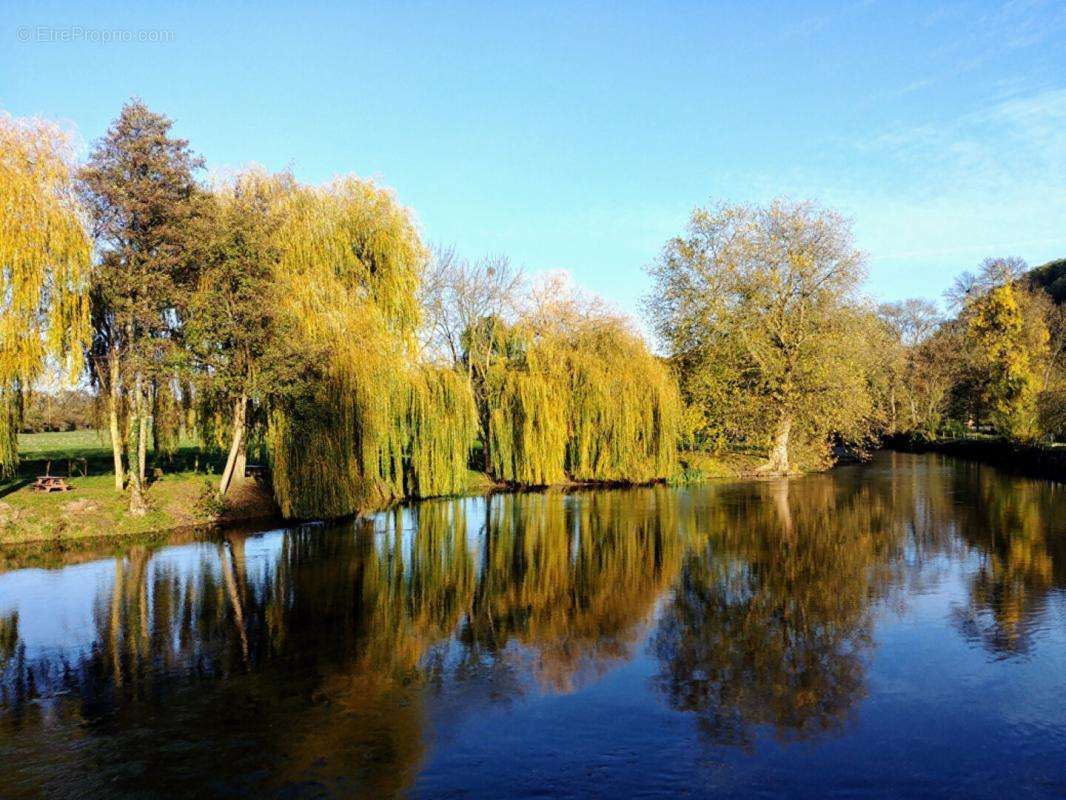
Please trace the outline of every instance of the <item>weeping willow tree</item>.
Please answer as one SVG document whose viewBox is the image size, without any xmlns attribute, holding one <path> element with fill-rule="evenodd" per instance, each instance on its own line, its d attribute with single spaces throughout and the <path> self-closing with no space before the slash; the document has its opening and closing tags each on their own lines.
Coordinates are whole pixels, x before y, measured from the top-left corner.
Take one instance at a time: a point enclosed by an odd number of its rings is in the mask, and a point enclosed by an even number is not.
<svg viewBox="0 0 1066 800">
<path fill-rule="evenodd" d="M 17 464 L 17 432 L 21 417 L 22 393 L 31 387 L 51 358 L 72 379 L 82 368 L 82 353 L 90 334 L 86 287 L 90 269 L 90 246 L 72 188 L 72 170 L 68 138 L 54 125 L 38 120 L 19 120 L 0 114 L 0 344 L 0 476 L 11 476 Z"/>
<path fill-rule="evenodd" d="M 600 319 L 593 318 L 560 342 L 546 343 L 553 352 L 545 355 L 546 362 L 565 366 L 570 420 L 566 457 L 567 472 L 573 480 L 604 480 L 630 482 L 645 482 L 670 475 L 674 471 L 681 410 L 675 379 L 665 365 L 649 353 L 642 340 L 619 319 L 609 317 Z"/>
<path fill-rule="evenodd" d="M 465 484 L 468 453 L 476 431 L 476 417 L 468 385 L 462 375 L 416 365 L 413 353 L 420 315 L 417 292 L 426 254 L 412 218 L 390 192 L 350 176 L 320 188 L 298 188 L 289 194 L 278 236 L 281 247 L 277 276 L 278 298 L 305 353 L 312 354 L 313 379 L 272 408 L 267 438 L 273 461 L 275 493 L 284 514 L 297 517 L 346 515 L 408 495 L 423 496 L 458 492 Z"/>
<path fill-rule="evenodd" d="M 403 438 L 407 443 L 404 468 L 404 493 L 409 496 L 424 497 L 458 494 L 466 488 L 469 453 L 478 435 L 477 415 L 472 392 L 465 376 L 453 370 L 432 366 L 424 366 L 416 369 L 408 382 L 407 399 L 401 420 Z"/>
<path fill-rule="evenodd" d="M 400 494 L 402 487 L 402 449 L 397 430 L 398 408 L 406 352 L 418 319 L 416 292 L 424 255 L 413 220 L 388 192 L 354 178 L 344 178 L 322 188 L 299 188 L 287 197 L 285 219 L 278 232 L 282 245 L 277 280 L 284 311 L 296 324 L 296 335 L 321 358 L 320 373 L 301 394 L 273 410 L 268 438 L 273 460 L 275 493 L 286 516 L 345 515 Z"/>
<path fill-rule="evenodd" d="M 488 450 L 487 465 L 495 478 L 512 483 L 546 485 L 566 480 L 593 481 L 646 482 L 670 475 L 674 469 L 681 409 L 674 377 L 621 318 L 595 310 L 573 308 L 533 314 L 512 327 L 490 317 L 471 327 L 463 341 L 481 406 L 485 407 L 482 436 Z"/>
<path fill-rule="evenodd" d="M 567 400 L 564 386 L 552 365 L 543 360 L 544 353 L 534 345 L 526 344 L 519 359 L 497 362 L 487 377 L 489 416 L 485 438 L 488 444 L 490 471 L 497 479 L 512 483 L 535 485 L 547 485 L 564 481 L 566 477 L 564 467 L 567 438 Z"/>
</svg>

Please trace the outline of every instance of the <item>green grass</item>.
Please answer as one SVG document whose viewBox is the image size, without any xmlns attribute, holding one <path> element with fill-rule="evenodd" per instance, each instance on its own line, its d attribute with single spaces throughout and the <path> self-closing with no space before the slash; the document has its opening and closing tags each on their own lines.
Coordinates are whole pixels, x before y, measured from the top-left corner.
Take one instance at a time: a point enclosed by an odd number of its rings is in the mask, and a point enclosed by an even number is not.
<svg viewBox="0 0 1066 800">
<path fill-rule="evenodd" d="M 128 494 L 115 491 L 113 457 L 108 436 L 96 431 L 75 431 L 56 433 L 23 434 L 18 438 L 21 461 L 18 476 L 0 484 L 0 544 L 59 539 L 136 534 L 180 527 L 208 524 L 216 520 L 205 501 L 217 484 L 218 460 L 205 458 L 190 444 L 178 448 L 174 455 L 149 455 L 149 475 L 155 475 L 148 492 L 149 512 L 141 517 L 128 514 Z M 73 488 L 70 492 L 38 493 L 32 491 L 34 478 L 45 473 L 66 478 Z"/>
<path fill-rule="evenodd" d="M 738 452 L 729 452 L 716 454 L 702 451 L 684 451 L 679 453 L 679 473 L 669 482 L 676 484 L 698 483 L 703 481 L 717 479 L 734 479 L 750 476 L 765 458 L 752 453 Z"/>
<path fill-rule="evenodd" d="M 40 460 L 51 459 L 58 460 L 70 458 L 111 458 L 110 437 L 106 431 L 78 430 L 80 431 L 19 434 L 19 450 L 21 458 L 25 460 Z"/>
</svg>

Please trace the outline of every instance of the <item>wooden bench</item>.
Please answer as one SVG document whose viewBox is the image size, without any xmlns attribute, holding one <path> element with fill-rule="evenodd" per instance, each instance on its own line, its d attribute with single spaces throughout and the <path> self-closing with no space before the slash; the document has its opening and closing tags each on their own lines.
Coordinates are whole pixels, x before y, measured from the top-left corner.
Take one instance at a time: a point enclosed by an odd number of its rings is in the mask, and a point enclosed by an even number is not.
<svg viewBox="0 0 1066 800">
<path fill-rule="evenodd" d="M 63 478 L 49 475 L 38 476 L 33 486 L 34 492 L 64 492 L 72 490 L 74 487 L 69 486 Z"/>
</svg>

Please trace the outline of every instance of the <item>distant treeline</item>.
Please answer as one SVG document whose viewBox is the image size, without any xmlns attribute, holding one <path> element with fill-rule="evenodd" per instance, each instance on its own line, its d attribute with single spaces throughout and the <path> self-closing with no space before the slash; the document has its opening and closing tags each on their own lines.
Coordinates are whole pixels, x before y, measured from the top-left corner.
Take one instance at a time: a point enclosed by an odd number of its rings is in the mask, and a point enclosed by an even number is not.
<svg viewBox="0 0 1066 800">
<path fill-rule="evenodd" d="M 1059 259 L 1033 269 L 1026 276 L 1027 282 L 1033 289 L 1042 290 L 1048 294 L 1056 304 L 1066 304 L 1066 259 Z"/>
<path fill-rule="evenodd" d="M 249 453 L 270 463 L 276 500 L 289 517 L 337 516 L 380 506 L 398 498 L 458 494 L 476 469 L 498 483 L 538 486 L 566 481 L 645 482 L 673 476 L 678 447 L 761 452 L 766 473 L 778 474 L 828 465 L 835 444 L 868 445 L 885 433 L 990 427 L 1010 438 L 1030 440 L 1063 432 L 1063 316 L 1041 287 L 1057 292 L 1058 267 L 1027 274 L 1016 259 L 991 259 L 956 287 L 950 320 L 920 300 L 877 309 L 863 296 L 864 257 L 854 246 L 849 221 L 812 203 L 775 202 L 765 207 L 720 205 L 696 209 L 684 234 L 669 241 L 649 270 L 654 283 L 645 307 L 664 352 L 653 354 L 631 321 L 557 275 L 531 280 L 502 256 L 473 261 L 425 245 L 412 215 L 387 189 L 349 175 L 315 187 L 254 166 L 204 181 L 204 161 L 171 132 L 172 121 L 131 100 L 81 165 L 74 162 L 67 137 L 53 123 L 0 116 L 0 193 L 6 200 L 0 227 L 0 344 L 0 472 L 10 474 L 17 464 L 17 430 L 35 426 L 34 388 L 49 371 L 92 386 L 96 412 L 112 443 L 116 491 L 128 491 L 132 514 L 147 509 L 146 464 L 188 435 L 226 456 L 218 493 L 242 479 Z"/>
<path fill-rule="evenodd" d="M 57 391 L 39 391 L 28 394 L 23 401 L 22 418 L 19 428 L 22 433 L 56 432 L 94 429 L 98 423 L 95 412 L 95 401 L 93 395 L 85 391 L 76 389 L 62 389 Z"/>
</svg>

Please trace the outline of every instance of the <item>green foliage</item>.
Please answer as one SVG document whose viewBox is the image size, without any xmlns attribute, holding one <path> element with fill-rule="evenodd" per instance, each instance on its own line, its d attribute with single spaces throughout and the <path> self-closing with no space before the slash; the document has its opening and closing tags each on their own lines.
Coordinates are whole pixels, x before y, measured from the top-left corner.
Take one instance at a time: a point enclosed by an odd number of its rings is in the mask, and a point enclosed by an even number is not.
<svg viewBox="0 0 1066 800">
<path fill-rule="evenodd" d="M 276 360 L 270 357 L 279 337 L 283 335 L 276 310 L 279 303 L 275 278 L 281 250 L 277 237 L 287 193 L 295 187 L 289 174 L 271 175 L 257 168 L 245 170 L 218 184 L 206 200 L 198 221 L 197 254 L 201 263 L 196 290 L 192 295 L 183 341 L 192 359 L 197 387 L 230 412 L 234 400 L 242 395 L 263 400 L 268 392 L 276 391 L 279 378 L 272 368 Z"/>
<path fill-rule="evenodd" d="M 54 392 L 44 391 L 31 392 L 25 400 L 20 432 L 69 431 L 89 429 L 96 426 L 94 399 L 90 393 L 77 389 L 62 389 Z"/>
<path fill-rule="evenodd" d="M 0 383 L 0 479 L 14 477 L 19 460 L 18 445 L 18 432 L 21 415 L 21 393 L 17 386 L 11 388 Z"/>
<path fill-rule="evenodd" d="M 1026 281 L 1032 288 L 1045 291 L 1057 304 L 1066 304 L 1066 259 L 1059 259 L 1032 270 L 1026 275 Z"/>
<path fill-rule="evenodd" d="M 404 461 L 404 494 L 413 497 L 428 497 L 463 493 L 467 486 L 469 454 L 478 436 L 478 419 L 472 391 L 465 375 L 451 369 L 427 366 L 415 370 L 408 383 L 406 408 L 402 422 L 402 434 L 407 446 Z"/>
<path fill-rule="evenodd" d="M 390 193 L 355 178 L 343 178 L 322 189 L 297 188 L 286 198 L 278 238 L 281 254 L 276 275 L 280 307 L 299 343 L 323 359 L 314 380 L 274 402 L 267 439 L 274 468 L 274 484 L 279 504 L 287 517 L 339 516 L 380 505 L 409 494 L 419 496 L 457 492 L 466 484 L 468 452 L 475 436 L 473 399 L 464 376 L 417 366 L 413 354 L 414 335 L 419 323 L 417 288 L 426 256 L 409 213 L 397 204 Z"/>
<path fill-rule="evenodd" d="M 94 146 L 88 162 L 79 173 L 82 194 L 92 217 L 101 260 L 93 276 L 92 297 L 94 333 L 94 355 L 105 357 L 114 350 L 120 353 L 124 365 L 123 378 L 133 380 L 127 373 L 139 372 L 150 377 L 161 368 L 168 349 L 176 342 L 174 335 L 195 284 L 198 265 L 192 257 L 191 243 L 201 196 L 193 174 L 205 163 L 188 149 L 188 141 L 170 136 L 172 121 L 151 111 L 137 99 L 126 104 L 107 132 Z"/>
<path fill-rule="evenodd" d="M 1045 433 L 1060 440 L 1066 439 L 1066 389 L 1044 391 L 1038 398 L 1038 413 L 1040 430 Z"/>
<path fill-rule="evenodd" d="M 490 456 L 489 465 L 491 474 L 500 481 L 538 486 L 563 482 L 567 440 L 566 398 L 561 384 L 549 366 L 541 361 L 539 352 L 527 356 L 524 364 L 502 364 L 490 380 L 488 441 Z"/>
<path fill-rule="evenodd" d="M 194 506 L 199 515 L 206 518 L 219 518 L 227 509 L 225 498 L 219 495 L 214 481 L 205 477 L 201 482 Z"/>
<path fill-rule="evenodd" d="M 566 461 L 567 472 L 574 480 L 602 480 L 632 482 L 645 482 L 671 475 L 675 469 L 680 413 L 680 402 L 674 377 L 665 365 L 649 353 L 643 341 L 618 320 L 593 318 L 563 340 L 560 363 L 565 367 L 567 383 L 564 394 L 568 399 L 570 422 Z"/>
</svg>

